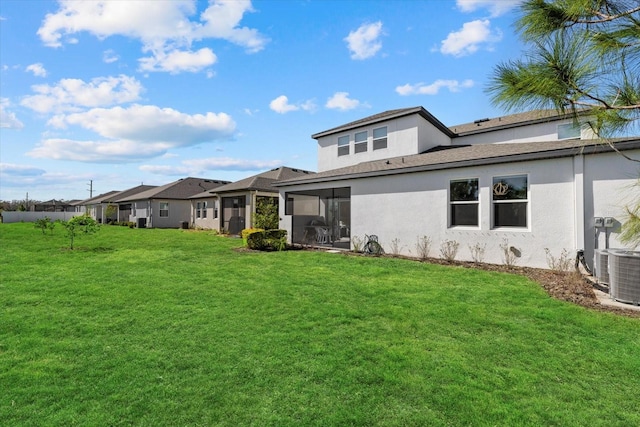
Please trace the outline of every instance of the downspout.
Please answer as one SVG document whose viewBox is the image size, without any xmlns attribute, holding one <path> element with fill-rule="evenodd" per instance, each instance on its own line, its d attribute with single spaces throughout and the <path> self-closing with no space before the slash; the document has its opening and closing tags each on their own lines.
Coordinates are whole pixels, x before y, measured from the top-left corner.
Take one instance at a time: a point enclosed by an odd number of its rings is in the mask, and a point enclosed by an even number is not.
<svg viewBox="0 0 640 427">
<path fill-rule="evenodd" d="M 585 196 L 584 173 L 584 156 L 580 153 L 573 157 L 574 193 L 574 240 L 575 248 L 578 248 L 576 253 L 575 266 L 577 272 L 581 264 L 588 274 L 591 274 L 591 271 L 587 264 L 584 256 L 586 239 L 585 240 L 586 228 L 586 224 L 591 223 L 585 219 Z"/>
</svg>

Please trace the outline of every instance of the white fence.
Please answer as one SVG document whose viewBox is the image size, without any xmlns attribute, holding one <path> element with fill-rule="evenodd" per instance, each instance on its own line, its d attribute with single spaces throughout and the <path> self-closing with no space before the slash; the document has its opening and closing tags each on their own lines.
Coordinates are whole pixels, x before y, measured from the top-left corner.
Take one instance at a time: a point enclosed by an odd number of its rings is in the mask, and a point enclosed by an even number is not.
<svg viewBox="0 0 640 427">
<path fill-rule="evenodd" d="M 53 221 L 58 220 L 68 220 L 75 216 L 83 215 L 82 213 L 74 212 L 41 212 L 19 211 L 3 211 L 1 215 L 2 221 L 4 223 L 27 222 L 34 222 L 39 219 L 47 217 Z"/>
</svg>

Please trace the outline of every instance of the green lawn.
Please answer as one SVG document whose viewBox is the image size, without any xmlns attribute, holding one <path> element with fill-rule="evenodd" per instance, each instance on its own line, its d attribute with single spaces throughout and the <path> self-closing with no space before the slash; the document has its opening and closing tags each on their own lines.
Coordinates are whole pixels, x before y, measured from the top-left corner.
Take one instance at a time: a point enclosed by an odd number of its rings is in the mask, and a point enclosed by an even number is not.
<svg viewBox="0 0 640 427">
<path fill-rule="evenodd" d="M 80 238 L 72 252 L 59 225 L 52 235 L 44 235 L 31 224 L 0 224 L 0 425 L 5 426 L 247 426 L 521 426 L 640 426 L 640 320 L 592 311 L 549 298 L 538 285 L 520 276 L 427 264 L 401 259 L 360 257 L 305 251 L 258 253 L 236 251 L 242 241 L 201 232 L 103 227 L 97 235 Z"/>
</svg>

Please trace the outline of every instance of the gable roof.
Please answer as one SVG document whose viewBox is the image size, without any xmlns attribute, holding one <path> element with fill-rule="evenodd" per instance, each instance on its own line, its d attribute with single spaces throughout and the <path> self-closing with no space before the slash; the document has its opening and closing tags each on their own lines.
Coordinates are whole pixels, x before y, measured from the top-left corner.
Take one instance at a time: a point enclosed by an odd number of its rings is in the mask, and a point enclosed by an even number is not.
<svg viewBox="0 0 640 427">
<path fill-rule="evenodd" d="M 291 185 L 314 183 L 379 176 L 484 165 L 575 156 L 581 154 L 594 154 L 602 152 L 613 152 L 612 147 L 600 140 L 569 140 L 560 141 L 521 143 L 489 144 L 480 144 L 468 146 L 452 146 L 448 149 L 431 151 L 419 154 L 365 162 L 337 169 L 320 172 L 311 176 L 277 182 L 275 186 L 279 187 Z M 635 149 L 640 149 L 640 137 L 636 137 L 628 139 L 618 140 L 614 142 L 616 149 L 620 151 Z"/>
<path fill-rule="evenodd" d="M 78 201 L 72 204 L 72 205 L 77 206 L 82 206 L 92 204 L 97 204 L 101 203 L 106 200 L 113 195 L 119 192 L 119 191 L 114 190 L 114 191 L 107 192 L 91 198 Z"/>
<path fill-rule="evenodd" d="M 125 197 L 119 199 L 118 202 L 152 199 L 165 199 L 186 200 L 192 195 L 200 193 L 204 191 L 213 189 L 229 182 L 227 181 L 213 180 L 201 178 L 187 177 L 179 180 Z"/>
<path fill-rule="evenodd" d="M 312 135 L 312 138 L 316 139 L 333 134 L 347 131 L 356 128 L 364 126 L 369 126 L 381 122 L 414 114 L 418 114 L 432 124 L 442 132 L 452 138 L 455 134 L 447 127 L 430 113 L 422 106 L 390 110 L 360 119 L 331 129 L 321 132 Z"/>
<path fill-rule="evenodd" d="M 536 110 L 492 118 L 483 118 L 470 123 L 465 123 L 452 126 L 448 128 L 457 136 L 464 136 L 503 129 L 505 129 L 541 123 L 568 119 L 574 116 L 568 113 L 559 113 L 557 110 L 551 109 L 545 110 Z M 589 112 L 586 110 L 577 113 L 581 116 Z"/>
<path fill-rule="evenodd" d="M 216 194 L 238 191 L 261 191 L 278 193 L 278 189 L 271 185 L 277 181 L 293 179 L 316 174 L 313 172 L 283 166 L 231 183 L 219 187 L 210 193 L 218 193 Z"/>
<path fill-rule="evenodd" d="M 146 185 L 140 185 L 129 189 L 115 193 L 102 202 L 111 202 L 116 203 L 120 201 L 120 200 L 151 189 L 156 188 L 156 186 Z"/>
</svg>

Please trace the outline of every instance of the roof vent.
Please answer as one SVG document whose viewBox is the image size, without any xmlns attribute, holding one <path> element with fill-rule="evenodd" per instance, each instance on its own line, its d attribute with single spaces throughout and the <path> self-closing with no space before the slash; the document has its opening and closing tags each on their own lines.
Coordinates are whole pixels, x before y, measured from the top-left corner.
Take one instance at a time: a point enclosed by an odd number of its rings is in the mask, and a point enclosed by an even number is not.
<svg viewBox="0 0 640 427">
<path fill-rule="evenodd" d="M 486 122 L 490 120 L 489 118 L 482 118 L 484 119 L 479 119 L 474 121 L 474 125 L 475 124 L 478 126 L 480 126 L 481 123 Z"/>
</svg>

